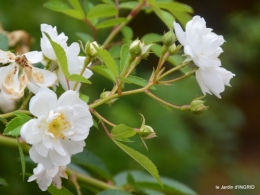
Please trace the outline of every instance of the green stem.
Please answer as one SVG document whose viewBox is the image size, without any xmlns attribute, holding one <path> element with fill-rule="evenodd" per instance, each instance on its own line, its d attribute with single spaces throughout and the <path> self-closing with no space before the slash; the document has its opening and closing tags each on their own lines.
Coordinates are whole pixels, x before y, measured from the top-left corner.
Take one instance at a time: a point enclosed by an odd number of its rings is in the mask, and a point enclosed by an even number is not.
<svg viewBox="0 0 260 195">
<path fill-rule="evenodd" d="M 126 16 L 127 21 L 121 24 L 114 28 L 110 34 L 104 42 L 103 45 L 103 47 L 105 47 L 110 43 L 120 30 L 134 18 L 139 12 L 146 3 L 146 0 L 143 0 L 145 1 L 139 3 L 136 8 L 131 11 L 127 17 Z"/>
<path fill-rule="evenodd" d="M 84 65 L 79 75 L 82 76 L 85 71 L 85 70 L 90 62 L 92 61 L 92 57 L 88 56 L 87 55 L 84 61 Z M 75 91 L 79 82 L 77 81 L 74 85 L 73 90 Z"/>
<path fill-rule="evenodd" d="M 125 78 L 127 78 L 138 64 L 139 64 L 142 58 L 140 55 L 138 58 L 137 56 L 131 64 L 130 68 L 124 77 Z"/>
<path fill-rule="evenodd" d="M 23 110 L 27 108 L 26 107 L 29 101 L 34 94 L 31 92 L 29 94 L 24 101 L 19 109 L 19 110 Z"/>
<path fill-rule="evenodd" d="M 74 174 L 77 176 L 77 180 L 83 183 L 89 184 L 90 185 L 96 188 L 101 190 L 110 189 L 117 189 L 117 187 L 108 184 L 104 182 L 91 177 L 86 175 L 84 175 L 68 168 L 67 169 L 68 175 L 70 175 Z M 0 145 L 2 146 L 6 146 L 10 148 L 17 149 L 17 140 L 14 138 L 7 137 L 0 134 Z M 29 146 L 24 142 L 21 144 L 22 146 L 23 151 L 28 153 L 29 149 Z"/>
<path fill-rule="evenodd" d="M 8 113 L 4 114 L 2 114 L 1 113 L 0 118 L 8 118 L 16 116 L 15 115 L 15 111 L 13 112 Z M 31 112 L 27 110 L 18 110 L 18 112 L 21 112 L 31 116 L 33 116 Z"/>
<path fill-rule="evenodd" d="M 158 81 L 162 79 L 172 73 L 190 64 L 191 61 L 186 61 L 188 62 L 183 62 L 183 63 L 171 69 L 163 74 L 157 78 L 157 82 Z"/>
<path fill-rule="evenodd" d="M 162 103 L 168 106 L 179 110 L 186 111 L 190 110 L 190 105 L 186 105 L 180 106 L 174 105 L 161 99 L 150 92 L 151 91 L 146 90 L 145 93 L 149 96 L 156 100 L 157 101 Z"/>
<path fill-rule="evenodd" d="M 116 126 L 115 124 L 111 122 L 106 119 L 93 109 L 89 110 L 100 120 L 104 121 L 105 123 L 113 127 Z"/>
</svg>

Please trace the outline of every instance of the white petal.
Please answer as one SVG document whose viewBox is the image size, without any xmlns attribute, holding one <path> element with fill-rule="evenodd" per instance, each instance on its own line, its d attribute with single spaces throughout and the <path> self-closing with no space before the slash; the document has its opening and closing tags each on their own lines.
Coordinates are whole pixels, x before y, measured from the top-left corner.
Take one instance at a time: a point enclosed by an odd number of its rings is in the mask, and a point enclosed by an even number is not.
<svg viewBox="0 0 260 195">
<path fill-rule="evenodd" d="M 0 63 L 5 64 L 10 62 L 14 62 L 16 56 L 12 53 L 8 51 L 7 52 L 2 50 L 0 50 Z"/>
<path fill-rule="evenodd" d="M 29 62 L 32 64 L 38 63 L 42 61 L 43 61 L 43 56 L 42 52 L 34 51 L 30 52 L 24 54 Z"/>
<path fill-rule="evenodd" d="M 56 82 L 57 78 L 56 74 L 47 70 L 42 69 L 34 67 L 33 66 L 32 73 L 32 78 L 35 83 L 39 86 L 43 86 L 48 87 L 52 86 Z"/>
<path fill-rule="evenodd" d="M 41 163 L 46 169 L 49 169 L 54 167 L 54 165 L 51 160 L 49 156 L 45 157 L 41 156 L 36 150 L 34 145 L 32 145 L 31 149 L 29 151 L 30 157 L 33 161 L 37 163 Z"/>
<path fill-rule="evenodd" d="M 31 98 L 29 106 L 29 109 L 32 114 L 38 117 L 43 116 L 47 116 L 49 111 L 50 111 L 56 108 L 57 102 L 57 97 L 55 93 L 49 89 L 44 87 L 41 87 L 38 92 L 35 96 Z"/>
<path fill-rule="evenodd" d="M 69 164 L 71 160 L 70 157 L 70 156 L 67 152 L 66 150 L 66 155 L 64 156 L 62 156 L 54 150 L 50 150 L 49 152 L 50 158 L 54 165 L 59 166 L 65 166 Z"/>
<path fill-rule="evenodd" d="M 175 33 L 177 37 L 179 42 L 184 46 L 187 45 L 186 36 L 180 25 L 178 23 L 174 22 L 174 27 Z"/>
<path fill-rule="evenodd" d="M 65 156 L 66 154 L 66 152 L 63 147 L 59 139 L 54 139 L 53 142 L 53 147 L 61 156 Z"/>
<path fill-rule="evenodd" d="M 85 141 L 77 141 L 77 142 L 69 140 L 64 140 L 64 144 L 68 150 L 69 154 L 71 155 L 76 154 L 82 152 L 85 145 Z"/>
<path fill-rule="evenodd" d="M 87 108 L 88 108 L 87 104 L 83 101 L 80 99 L 79 98 L 79 93 L 76 92 L 71 90 L 69 90 L 67 91 L 61 95 L 58 101 L 58 106 L 72 106 L 76 104 L 79 104 L 86 107 Z"/>
</svg>

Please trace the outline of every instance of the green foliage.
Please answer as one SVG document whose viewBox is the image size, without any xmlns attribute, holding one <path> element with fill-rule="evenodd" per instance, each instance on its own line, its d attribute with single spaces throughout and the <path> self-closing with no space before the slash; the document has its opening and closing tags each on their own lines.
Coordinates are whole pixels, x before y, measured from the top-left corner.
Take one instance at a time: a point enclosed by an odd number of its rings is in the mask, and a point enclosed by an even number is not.
<svg viewBox="0 0 260 195">
<path fill-rule="evenodd" d="M 130 9 L 131 10 L 135 8 L 138 4 L 138 2 L 134 1 L 129 1 L 127 2 L 123 2 L 119 4 L 119 7 L 122 9 Z"/>
<path fill-rule="evenodd" d="M 116 80 L 114 75 L 106 66 L 100 65 L 99 66 L 95 66 L 91 67 L 91 70 L 94 71 L 94 72 L 99 74 L 114 82 L 115 84 Z"/>
<path fill-rule="evenodd" d="M 52 195 L 73 195 L 73 193 L 69 191 L 69 190 L 62 186 L 62 187 L 61 189 L 57 189 L 54 185 L 50 185 L 48 188 L 48 192 Z"/>
<path fill-rule="evenodd" d="M 145 35 L 140 39 L 146 43 L 150 43 L 161 42 L 162 40 L 162 36 L 158 34 L 154 33 L 149 33 Z"/>
<path fill-rule="evenodd" d="M 122 33 L 124 38 L 124 42 L 126 43 L 130 42 L 130 41 L 133 37 L 133 32 L 131 28 L 127 26 L 124 26 L 121 30 Z"/>
<path fill-rule="evenodd" d="M 88 19 L 102 18 L 107 17 L 113 16 L 117 15 L 118 11 L 114 6 L 105 4 L 100 4 L 93 7 L 93 8 L 88 11 L 87 16 Z"/>
<path fill-rule="evenodd" d="M 158 171 L 156 167 L 151 160 L 146 157 L 146 156 L 131 148 L 113 139 L 114 143 L 118 146 L 125 152 L 135 160 L 147 170 L 157 181 L 161 186 L 162 187 L 163 185 L 160 178 Z"/>
<path fill-rule="evenodd" d="M 8 184 L 4 178 L 0 178 L 0 187 L 4 187 L 8 186 Z"/>
<path fill-rule="evenodd" d="M 163 190 L 162 190 L 160 185 L 158 185 L 158 184 L 154 178 L 147 174 L 143 172 L 139 171 L 123 171 L 115 176 L 115 181 L 117 186 L 125 186 L 130 183 L 129 182 L 129 174 L 131 175 L 134 181 L 135 187 L 142 189 L 145 188 L 161 191 L 166 193 L 170 195 L 177 195 L 175 194 L 182 195 L 196 195 L 197 193 L 195 192 L 187 186 L 175 180 L 164 177 L 160 177 L 163 185 Z"/>
<path fill-rule="evenodd" d="M 3 135 L 6 135 L 16 137 L 20 135 L 20 131 L 23 125 L 31 119 L 32 119 L 31 117 L 26 114 L 25 114 L 21 112 L 17 111 L 18 112 L 15 112 L 16 117 L 11 120 L 6 126 L 5 131 L 4 129 Z"/>
<path fill-rule="evenodd" d="M 25 162 L 25 158 L 23 152 L 23 150 L 19 141 L 19 139 L 17 136 L 17 141 L 18 145 L 20 158 L 21 162 L 22 171 L 23 181 L 24 179 L 26 169 Z"/>
<path fill-rule="evenodd" d="M 128 21 L 126 18 L 120 17 L 122 18 L 115 18 L 104 21 L 96 25 L 97 30 L 98 29 L 112 27 Z"/>
<path fill-rule="evenodd" d="M 5 51 L 8 50 L 9 45 L 8 44 L 8 37 L 4 34 L 0 33 L 0 49 Z"/>
<path fill-rule="evenodd" d="M 76 34 L 80 39 L 82 41 L 85 43 L 87 43 L 89 40 L 89 42 L 93 42 L 94 40 L 94 38 L 90 35 L 86 33 L 81 32 L 77 32 Z"/>
<path fill-rule="evenodd" d="M 86 95 L 82 93 L 81 92 L 79 96 L 80 98 L 80 99 L 87 103 L 89 102 L 89 96 Z"/>
<path fill-rule="evenodd" d="M 120 58 L 120 67 L 119 65 L 120 69 L 120 73 L 122 73 L 127 65 L 129 57 L 130 57 L 129 50 L 129 44 L 125 44 L 121 47 Z"/>
<path fill-rule="evenodd" d="M 111 131 L 111 135 L 114 139 L 119 140 L 132 137 L 133 136 L 137 133 L 136 132 L 133 128 L 129 127 L 124 124 L 119 124 L 121 125 L 118 125 L 114 127 L 113 128 Z"/>
<path fill-rule="evenodd" d="M 97 194 L 98 195 L 131 195 L 131 194 L 124 191 L 114 190 L 107 190 L 103 191 Z"/>
<path fill-rule="evenodd" d="M 48 2 L 44 4 L 44 8 L 45 7 L 52 10 L 63 13 L 71 17 L 82 20 L 83 18 L 84 20 L 85 16 L 83 10 L 82 10 L 80 5 L 78 1 L 76 0 L 70 0 L 70 2 L 73 6 L 75 9 L 70 8 L 68 5 L 61 0 L 49 0 Z"/>
<path fill-rule="evenodd" d="M 129 75 L 126 79 L 126 80 L 128 83 L 132 83 L 136 85 L 144 87 L 147 86 L 148 83 L 149 82 L 144 79 L 143 78 L 131 75 Z M 153 86 L 149 89 L 155 90 L 157 89 Z"/>
</svg>

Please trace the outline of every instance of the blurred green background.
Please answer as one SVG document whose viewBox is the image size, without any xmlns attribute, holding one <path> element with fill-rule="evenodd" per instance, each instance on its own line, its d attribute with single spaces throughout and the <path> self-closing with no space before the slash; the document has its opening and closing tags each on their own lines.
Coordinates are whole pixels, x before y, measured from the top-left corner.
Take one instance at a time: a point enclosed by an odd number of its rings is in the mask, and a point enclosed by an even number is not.
<svg viewBox="0 0 260 195">
<path fill-rule="evenodd" d="M 223 67 L 237 74 L 231 81 L 232 88 L 226 87 L 221 99 L 208 95 L 206 97 L 206 105 L 211 108 L 201 115 L 195 116 L 190 113 L 174 110 L 170 112 L 152 99 L 144 94 L 135 95 L 130 97 L 124 97 L 111 106 L 103 105 L 96 110 L 116 124 L 123 123 L 133 127 L 139 127 L 141 123 L 140 113 L 145 116 L 147 124 L 153 127 L 159 137 L 147 141 L 148 151 L 142 146 L 139 139 L 129 145 L 149 157 L 158 168 L 160 174 L 180 181 L 186 184 L 202 195 L 242 195 L 250 194 L 255 195 L 260 194 L 260 130 L 259 114 L 260 104 L 260 68 L 259 64 L 260 48 L 260 4 L 255 1 L 203 1 L 190 1 L 186 0 L 181 2 L 186 3 L 194 8 L 195 14 L 204 17 L 207 22 L 207 27 L 213 28 L 216 33 L 224 36 L 225 42 L 223 46 L 224 52 L 220 56 Z M 79 40 L 75 32 L 84 32 L 91 33 L 90 29 L 85 23 L 56 12 L 47 9 L 42 6 L 47 0 L 32 1 L 28 0 L 0 0 L 0 21 L 5 31 L 26 30 L 34 39 L 31 50 L 40 50 L 40 24 L 46 23 L 57 27 L 59 33 L 64 32 L 69 38 L 69 44 Z M 127 169 L 143 170 L 137 163 L 125 154 L 109 140 L 102 128 L 98 129 L 92 128 L 89 136 L 86 141 L 86 148 L 99 156 L 106 163 L 109 170 L 113 175 Z M 9 185 L 0 189 L 0 194 L 14 195 L 39 194 L 50 194 L 46 192 L 41 192 L 35 182 L 29 183 L 22 181 L 18 150 L 1 147 L 0 152 L 0 177 L 5 178 Z M 155 93 L 160 97 L 177 105 L 188 104 L 197 96 L 201 96 L 201 92 L 195 78 L 194 76 L 170 86 L 159 87 Z M 134 38 L 141 37 L 147 33 L 154 32 L 162 35 L 167 29 L 154 14 L 140 13 L 130 24 L 134 32 Z M 90 98 L 90 102 L 94 101 L 104 89 L 109 90 L 113 87 L 112 83 L 99 75 L 95 74 L 91 77 L 92 85 L 84 86 L 83 90 Z M 137 75 L 147 78 L 156 64 L 158 59 L 151 54 L 137 69 Z M 215 185 L 255 185 L 255 190 L 215 190 Z M 109 30 L 102 30 L 98 35 L 98 42 L 102 43 Z M 31 172 L 36 165 L 28 163 L 26 172 Z M 133 86 L 126 86 L 128 90 Z"/>
</svg>

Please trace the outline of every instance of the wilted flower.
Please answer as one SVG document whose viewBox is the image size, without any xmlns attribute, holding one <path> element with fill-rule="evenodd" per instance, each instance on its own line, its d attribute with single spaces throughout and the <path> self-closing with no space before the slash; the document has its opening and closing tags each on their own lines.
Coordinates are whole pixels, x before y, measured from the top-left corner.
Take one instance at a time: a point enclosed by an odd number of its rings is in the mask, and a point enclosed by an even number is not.
<svg viewBox="0 0 260 195">
<path fill-rule="evenodd" d="M 67 44 L 68 37 L 63 33 L 62 33 L 58 35 L 58 33 L 56 27 L 52 27 L 51 25 L 43 24 L 41 26 L 42 35 L 41 42 L 41 47 L 43 55 L 49 59 L 49 60 L 57 62 L 57 57 L 54 51 L 50 42 L 47 37 L 43 32 L 47 33 L 53 41 L 60 45 L 62 47 L 66 54 L 68 66 L 68 70 L 70 74 L 79 74 L 83 68 L 85 57 L 82 57 L 78 56 L 80 52 L 80 48 L 79 43 L 74 42 L 69 47 Z M 66 77 L 64 75 L 60 67 L 58 70 L 58 79 L 63 88 L 66 90 L 72 89 L 75 83 L 74 81 L 68 81 Z M 87 68 L 83 74 L 84 78 L 89 78 L 93 75 L 92 71 Z M 79 90 L 80 86 L 79 84 L 77 90 Z M 92 65 L 90 63 L 88 66 Z"/>
<path fill-rule="evenodd" d="M 36 118 L 30 120 L 21 127 L 21 135 L 24 140 L 32 146 L 29 152 L 31 158 L 34 162 L 43 164 L 43 166 L 47 169 L 53 168 L 55 166 L 65 166 L 70 163 L 71 155 L 82 152 L 85 145 L 85 140 L 89 133 L 90 128 L 93 124 L 92 117 L 89 111 L 89 108 L 87 104 L 79 98 L 79 94 L 77 92 L 69 90 L 62 94 L 58 100 L 56 94 L 48 88 L 40 88 L 39 92 L 32 98 L 29 104 L 29 110 Z"/>
<path fill-rule="evenodd" d="M 224 84 L 229 86 L 229 80 L 235 75 L 228 71 L 223 68 L 218 68 L 221 66 L 221 62 L 218 57 L 223 51 L 221 47 L 220 47 L 224 42 L 223 36 L 220 36 L 212 32 L 212 29 L 206 27 L 206 23 L 204 19 L 198 16 L 194 16 L 193 19 L 186 24 L 186 32 L 183 31 L 181 27 L 178 23 L 174 22 L 174 27 L 176 35 L 179 41 L 184 47 L 184 52 L 187 56 L 187 60 L 192 60 L 199 69 L 196 72 L 196 77 L 202 91 L 205 95 L 206 92 L 211 94 L 211 92 L 220 98 L 219 92 L 220 93 L 224 91 Z"/>
<path fill-rule="evenodd" d="M 0 63 L 4 64 L 11 63 L 8 65 L 0 68 L 0 87 L 2 95 L 9 99 L 17 99 L 21 98 L 24 94 L 24 90 L 27 86 L 28 89 L 34 93 L 37 93 L 39 87 L 43 86 L 48 87 L 53 85 L 57 79 L 56 74 L 49 71 L 32 66 L 34 64 L 42 61 L 42 53 L 36 51 L 30 52 L 20 56 L 15 56 L 13 53 L 0 50 Z"/>
<path fill-rule="evenodd" d="M 66 167 L 60 166 L 56 166 L 50 169 L 46 169 L 43 165 L 39 163 L 37 167 L 33 169 L 34 175 L 30 176 L 28 180 L 28 182 L 30 182 L 36 179 L 39 186 L 39 187 L 42 191 L 46 191 L 51 184 L 51 183 L 59 189 L 61 189 L 62 188 L 61 183 L 62 183 L 61 178 L 68 178 L 67 174 L 65 173 L 66 169 Z"/>
</svg>

